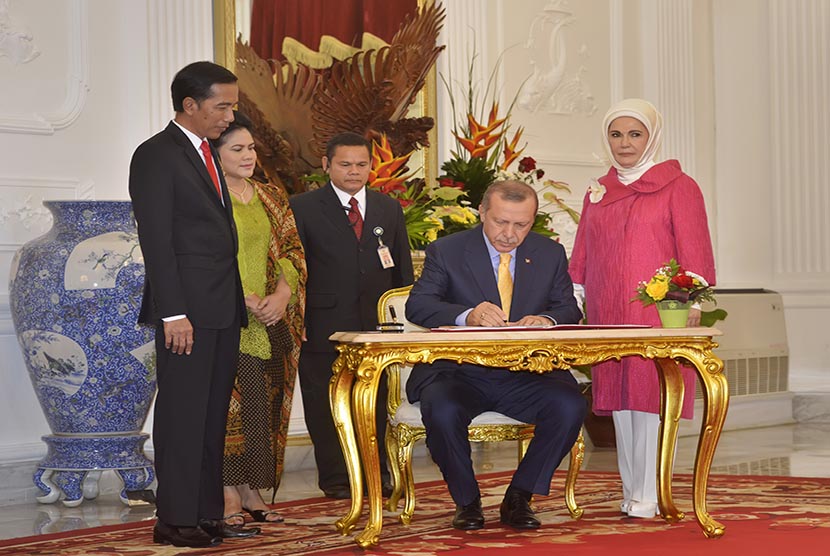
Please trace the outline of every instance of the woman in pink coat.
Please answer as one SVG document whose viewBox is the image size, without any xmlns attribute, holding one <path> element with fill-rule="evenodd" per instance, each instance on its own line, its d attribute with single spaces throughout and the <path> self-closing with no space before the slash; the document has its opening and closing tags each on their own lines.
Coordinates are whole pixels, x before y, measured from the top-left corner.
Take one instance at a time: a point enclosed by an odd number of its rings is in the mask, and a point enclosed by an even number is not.
<svg viewBox="0 0 830 556">
<path fill-rule="evenodd" d="M 569 267 L 573 283 L 584 286 L 587 322 L 594 324 L 644 324 L 661 326 L 656 309 L 631 300 L 640 281 L 648 280 L 660 266 L 674 258 L 686 269 L 703 277 L 711 284 L 715 283 L 714 261 L 703 197 L 697 183 L 682 171 L 677 160 L 654 162 L 661 144 L 662 116 L 650 102 L 639 99 L 626 99 L 612 107 L 605 116 L 602 129 L 603 146 L 612 166 L 606 174 L 590 186 L 584 200 L 582 214 Z M 619 467 L 623 486 L 622 512 L 634 517 L 653 517 L 657 514 L 656 469 L 660 392 L 654 362 L 638 357 L 628 357 L 593 366 L 593 412 L 599 415 L 612 414 L 615 423 Z M 681 417 L 691 419 L 693 411 L 695 376 L 691 369 L 683 368 L 686 393 Z M 687 326 L 699 326 L 699 307 L 690 311 Z"/>
</svg>

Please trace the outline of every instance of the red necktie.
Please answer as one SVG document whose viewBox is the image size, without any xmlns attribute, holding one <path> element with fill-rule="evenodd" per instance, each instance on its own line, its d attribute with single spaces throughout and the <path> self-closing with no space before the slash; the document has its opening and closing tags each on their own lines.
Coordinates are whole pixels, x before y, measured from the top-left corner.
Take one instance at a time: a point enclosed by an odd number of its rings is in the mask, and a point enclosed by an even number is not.
<svg viewBox="0 0 830 556">
<path fill-rule="evenodd" d="M 222 197 L 221 188 L 211 151 L 207 141 L 203 140 L 200 146 L 200 148 L 204 156 L 207 169 L 221 200 Z"/>
<path fill-rule="evenodd" d="M 356 199 L 352 197 L 349 202 L 349 208 L 348 217 L 350 226 L 352 227 L 357 238 L 359 241 L 361 239 L 363 226 L 363 219 L 358 208 L 358 204 Z"/>
</svg>

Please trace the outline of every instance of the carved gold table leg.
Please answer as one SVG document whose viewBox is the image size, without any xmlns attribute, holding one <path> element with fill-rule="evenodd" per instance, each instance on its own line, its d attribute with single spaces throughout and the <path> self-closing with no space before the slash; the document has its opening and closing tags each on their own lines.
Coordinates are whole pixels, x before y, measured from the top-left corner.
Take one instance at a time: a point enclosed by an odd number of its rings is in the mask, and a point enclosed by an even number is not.
<svg viewBox="0 0 830 556">
<path fill-rule="evenodd" d="M 388 511 L 393 512 L 397 510 L 397 506 L 402 496 L 404 491 L 402 475 L 398 461 L 399 448 L 397 435 L 393 433 L 392 427 L 388 426 L 386 434 L 386 444 L 387 458 L 391 470 L 393 483 L 393 491 L 387 501 L 386 508 Z"/>
<path fill-rule="evenodd" d="M 351 397 L 352 385 L 354 381 L 354 369 L 350 368 L 346 349 L 341 347 L 339 356 L 333 366 L 335 373 L 330 382 L 329 390 L 331 407 L 333 418 L 347 468 L 352 496 L 351 505 L 347 514 L 335 523 L 337 530 L 344 535 L 350 534 L 359 518 L 362 507 L 362 496 L 363 492 L 360 462 L 356 455 L 358 450 L 352 418 Z"/>
<path fill-rule="evenodd" d="M 708 358 L 696 367 L 703 384 L 704 410 L 700 437 L 695 464 L 693 488 L 693 498 L 694 510 L 698 521 L 705 535 L 710 538 L 723 536 L 726 528 L 710 516 L 706 506 L 706 497 L 709 475 L 715 451 L 726 417 L 728 406 L 728 384 L 725 376 L 722 372 L 723 364 L 719 358 Z"/>
<path fill-rule="evenodd" d="M 360 363 L 357 372 L 357 380 L 353 388 L 353 397 L 354 415 L 356 419 L 357 441 L 359 451 L 366 477 L 369 505 L 369 520 L 364 530 L 355 537 L 356 542 L 364 549 L 378 544 L 382 526 L 382 497 L 380 469 L 376 424 L 376 408 L 378 384 L 383 367 L 371 356 L 365 356 Z M 352 496 L 353 502 L 357 498 L 353 490 Z"/>
<path fill-rule="evenodd" d="M 664 358 L 655 358 L 655 363 L 659 370 L 658 374 L 661 390 L 661 414 L 660 433 L 658 439 L 658 467 L 657 488 L 658 504 L 661 514 L 666 521 L 675 522 L 683 519 L 686 515 L 677 509 L 674 503 L 671 490 L 675 448 L 679 423 L 684 397 L 684 385 L 682 375 L 677 365 L 672 359 Z"/>
<path fill-rule="evenodd" d="M 579 435 L 570 453 L 569 467 L 566 480 L 565 493 L 565 498 L 569 513 L 573 519 L 578 520 L 583 516 L 584 510 L 578 506 L 575 496 L 575 487 L 577 479 L 584 457 L 584 439 L 583 432 L 581 429 Z"/>
</svg>

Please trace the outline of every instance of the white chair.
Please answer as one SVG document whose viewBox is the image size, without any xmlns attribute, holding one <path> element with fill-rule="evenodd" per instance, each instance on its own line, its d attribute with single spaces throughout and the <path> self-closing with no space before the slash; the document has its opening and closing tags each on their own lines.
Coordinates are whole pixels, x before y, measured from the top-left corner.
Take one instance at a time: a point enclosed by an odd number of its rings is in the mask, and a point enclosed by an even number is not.
<svg viewBox="0 0 830 556">
<path fill-rule="evenodd" d="M 386 434 L 386 447 L 394 482 L 393 492 L 388 501 L 387 510 L 395 512 L 399 501 L 403 495 L 405 505 L 399 518 L 402 523 L 408 526 L 414 513 L 415 502 L 414 483 L 412 468 L 412 455 L 414 442 L 425 437 L 426 433 L 422 420 L 419 403 L 410 403 L 406 397 L 406 381 L 411 371 L 409 366 L 392 365 L 387 368 L 388 390 L 388 422 Z M 485 412 L 474 419 L 469 427 L 469 437 L 470 441 L 485 442 L 512 440 L 518 441 L 518 461 L 522 459 L 534 432 L 534 426 L 518 421 L 496 412 Z M 397 321 L 403 323 L 405 332 L 425 330 L 405 320 L 405 305 L 412 286 L 388 290 L 380 298 L 378 304 L 378 322 L 389 322 L 393 319 L 389 308 L 393 308 Z M 584 457 L 584 440 L 581 432 L 571 451 L 565 491 L 565 500 L 571 516 L 576 520 L 582 516 L 583 510 L 577 506 L 574 494 L 576 479 Z"/>
</svg>

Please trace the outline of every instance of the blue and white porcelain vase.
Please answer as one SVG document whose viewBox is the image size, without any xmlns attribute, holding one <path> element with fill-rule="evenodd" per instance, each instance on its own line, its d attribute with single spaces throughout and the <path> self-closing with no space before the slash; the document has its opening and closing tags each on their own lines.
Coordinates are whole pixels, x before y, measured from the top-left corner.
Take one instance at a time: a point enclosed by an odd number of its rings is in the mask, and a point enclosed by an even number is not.
<svg viewBox="0 0 830 556">
<path fill-rule="evenodd" d="M 145 271 L 130 201 L 44 201 L 53 216 L 53 227 L 44 235 L 25 244 L 16 254 L 11 266 L 10 299 L 13 322 L 33 386 L 53 434 L 43 437 L 48 449 L 34 476 L 34 483 L 45 492 L 38 500 L 46 504 L 59 500 L 71 507 L 97 495 L 100 470 L 115 469 L 125 483 L 120 498 L 127 504 L 127 491 L 143 491 L 154 479 L 152 464 L 142 450 L 148 435 L 142 431 L 156 388 L 153 329 L 137 324 Z"/>
</svg>

